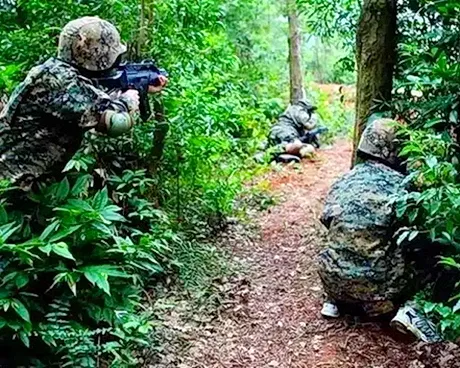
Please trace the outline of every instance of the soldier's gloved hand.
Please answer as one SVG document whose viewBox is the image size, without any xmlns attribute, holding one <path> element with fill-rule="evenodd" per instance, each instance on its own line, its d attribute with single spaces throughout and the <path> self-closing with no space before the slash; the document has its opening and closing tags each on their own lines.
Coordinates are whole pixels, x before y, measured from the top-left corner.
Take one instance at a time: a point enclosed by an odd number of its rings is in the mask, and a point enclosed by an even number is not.
<svg viewBox="0 0 460 368">
<path fill-rule="evenodd" d="M 286 153 L 292 155 L 299 155 L 301 149 L 303 148 L 304 144 L 299 140 L 295 140 L 295 141 L 286 145 L 285 150 Z"/>
<path fill-rule="evenodd" d="M 161 74 L 158 78 L 160 82 L 160 85 L 158 86 L 149 86 L 148 93 L 156 93 L 160 92 L 165 88 L 168 83 L 168 78 L 162 75 Z"/>
<path fill-rule="evenodd" d="M 137 90 L 131 89 L 122 94 L 121 97 L 127 104 L 129 109 L 130 113 L 137 112 L 139 111 L 140 99 L 139 93 Z"/>
</svg>

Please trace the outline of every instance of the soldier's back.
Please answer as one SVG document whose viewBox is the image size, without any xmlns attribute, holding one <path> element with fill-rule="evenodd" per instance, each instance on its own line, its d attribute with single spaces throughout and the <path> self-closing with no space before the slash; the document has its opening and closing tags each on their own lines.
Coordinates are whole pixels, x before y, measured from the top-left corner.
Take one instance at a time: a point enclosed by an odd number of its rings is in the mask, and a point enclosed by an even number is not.
<svg viewBox="0 0 460 368">
<path fill-rule="evenodd" d="M 374 161 L 370 161 L 357 166 L 334 184 L 327 198 L 321 222 L 329 229 L 325 246 L 319 257 L 320 273 L 327 292 L 339 300 L 350 301 L 375 301 L 396 298 L 405 286 L 404 278 L 405 268 L 401 249 L 395 246 L 393 239 L 393 229 L 394 213 L 391 204 L 393 196 L 403 189 L 404 176 L 391 168 Z"/>
<path fill-rule="evenodd" d="M 338 180 L 332 187 L 327 197 L 322 217 L 322 222 L 328 227 L 337 226 L 339 223 L 345 225 L 351 229 L 360 230 L 378 228 L 380 227 L 385 228 L 389 227 L 392 217 L 392 211 L 390 205 L 390 201 L 393 195 L 403 188 L 402 186 L 404 178 L 402 174 L 394 170 L 387 166 L 375 161 L 369 161 L 358 165 L 351 171 Z"/>
<path fill-rule="evenodd" d="M 70 90 L 76 85 L 71 83 L 79 78 L 78 71 L 69 65 L 56 59 L 50 59 L 43 64 L 32 68 L 25 79 L 14 91 L 0 114 L 0 177 L 10 179 L 14 181 L 39 177 L 45 174 L 49 174 L 73 155 L 81 143 L 83 132 L 78 126 L 78 114 L 72 115 L 69 106 L 79 103 L 78 99 L 72 100 L 77 94 Z"/>
</svg>

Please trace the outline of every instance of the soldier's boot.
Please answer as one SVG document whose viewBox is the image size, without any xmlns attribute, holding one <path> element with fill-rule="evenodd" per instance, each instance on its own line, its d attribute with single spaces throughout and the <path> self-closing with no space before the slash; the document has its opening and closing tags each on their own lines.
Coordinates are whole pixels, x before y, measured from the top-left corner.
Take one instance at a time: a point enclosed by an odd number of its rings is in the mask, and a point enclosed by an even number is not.
<svg viewBox="0 0 460 368">
<path fill-rule="evenodd" d="M 300 157 L 294 155 L 286 154 L 281 154 L 276 157 L 276 162 L 281 163 L 292 163 L 290 162 L 300 163 L 301 161 Z"/>
<path fill-rule="evenodd" d="M 400 332 L 406 335 L 411 335 L 418 340 L 429 343 L 441 342 L 442 340 L 441 336 L 437 333 L 435 325 L 433 323 L 423 316 L 412 307 L 407 305 L 400 308 L 397 314 L 390 323 L 390 326 Z"/>
<path fill-rule="evenodd" d="M 329 318 L 338 318 L 340 317 L 340 313 L 338 307 L 333 302 L 329 301 L 328 301 L 324 303 L 321 311 L 321 315 L 324 317 Z"/>
</svg>

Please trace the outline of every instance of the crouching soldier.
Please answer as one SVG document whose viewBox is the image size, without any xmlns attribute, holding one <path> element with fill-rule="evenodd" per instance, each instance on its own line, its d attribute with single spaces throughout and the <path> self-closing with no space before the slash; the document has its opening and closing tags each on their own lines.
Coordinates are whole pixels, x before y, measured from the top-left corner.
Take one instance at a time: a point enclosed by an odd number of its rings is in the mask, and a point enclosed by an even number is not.
<svg viewBox="0 0 460 368">
<path fill-rule="evenodd" d="M 0 179 L 7 179 L 26 190 L 34 183 L 60 174 L 68 161 L 80 147 L 85 131 L 92 129 L 111 136 L 116 136 L 130 130 L 134 123 L 139 104 L 139 92 L 131 90 L 115 97 L 95 87 L 90 78 L 95 78 L 106 73 L 119 64 L 122 56 L 126 50 L 126 46 L 121 43 L 120 36 L 116 28 L 108 22 L 95 17 L 85 17 L 73 21 L 65 26 L 60 36 L 57 58 L 52 58 L 31 70 L 24 81 L 17 87 L 0 113 Z M 159 92 L 166 85 L 167 79 L 162 76 L 160 86 L 150 88 L 149 92 Z"/>
<path fill-rule="evenodd" d="M 363 161 L 333 185 L 327 198 L 321 220 L 328 230 L 325 247 L 319 256 L 319 273 L 327 298 L 322 310 L 323 317 L 339 318 L 340 312 L 375 317 L 392 316 L 410 295 L 411 282 L 402 247 L 397 245 L 394 238 L 396 217 L 391 204 L 394 195 L 404 190 L 404 178 L 398 157 L 395 141 L 395 122 L 388 119 L 376 119 L 364 131 L 357 153 Z M 405 333 L 409 333 L 424 341 L 435 341 L 438 337 L 433 326 L 418 314 L 415 309 L 406 305 L 401 308 L 393 320 L 392 325 Z"/>
<path fill-rule="evenodd" d="M 319 119 L 316 111 L 316 107 L 306 100 L 303 100 L 288 107 L 286 111 L 281 115 L 277 123 L 272 126 L 269 136 L 270 144 L 278 148 L 279 158 L 282 161 L 300 161 L 300 159 L 312 155 L 315 151 L 315 147 L 304 140 L 307 133 L 313 131 L 318 124 Z"/>
</svg>

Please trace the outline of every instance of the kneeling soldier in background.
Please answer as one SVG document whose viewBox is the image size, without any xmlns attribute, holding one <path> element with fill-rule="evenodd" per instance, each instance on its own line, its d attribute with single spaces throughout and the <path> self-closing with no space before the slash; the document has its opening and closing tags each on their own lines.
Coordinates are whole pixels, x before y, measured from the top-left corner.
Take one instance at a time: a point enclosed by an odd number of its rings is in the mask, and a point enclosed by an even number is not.
<svg viewBox="0 0 460 368">
<path fill-rule="evenodd" d="M 312 131 L 317 127 L 319 118 L 316 112 L 316 107 L 306 100 L 303 100 L 288 107 L 286 111 L 282 114 L 276 124 L 272 126 L 269 136 L 270 144 L 279 148 L 278 160 L 283 162 L 298 161 L 302 158 L 308 157 L 314 154 L 316 148 L 309 142 L 303 142 L 307 136 L 308 132 Z M 318 132 L 315 137 L 317 141 Z"/>
</svg>

